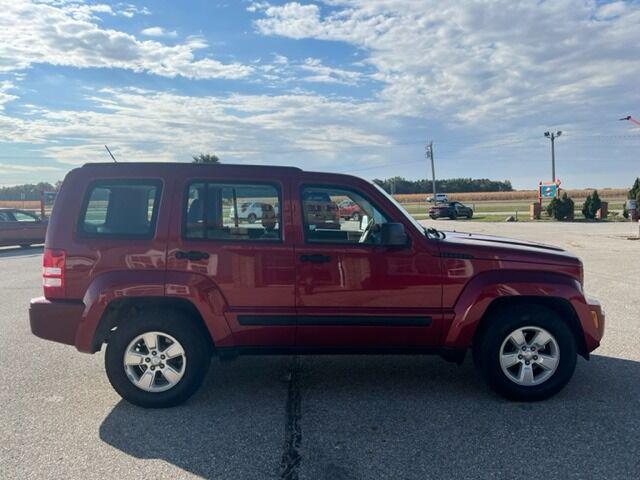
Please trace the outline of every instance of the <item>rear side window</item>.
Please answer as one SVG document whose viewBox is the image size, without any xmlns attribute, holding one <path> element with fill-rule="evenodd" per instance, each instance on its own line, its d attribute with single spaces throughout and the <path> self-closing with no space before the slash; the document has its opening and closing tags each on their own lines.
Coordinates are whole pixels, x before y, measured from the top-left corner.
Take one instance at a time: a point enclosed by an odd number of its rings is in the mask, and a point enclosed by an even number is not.
<svg viewBox="0 0 640 480">
<path fill-rule="evenodd" d="M 78 230 L 81 236 L 98 237 L 153 238 L 161 189 L 161 183 L 156 181 L 141 180 L 139 181 L 108 181 L 94 183 L 88 191 L 80 217 Z"/>
<path fill-rule="evenodd" d="M 275 186 L 262 184 L 241 184 L 196 182 L 189 185 L 184 214 L 183 233 L 185 238 L 190 239 L 241 241 L 279 241 L 281 237 L 281 216 L 279 191 Z"/>
</svg>

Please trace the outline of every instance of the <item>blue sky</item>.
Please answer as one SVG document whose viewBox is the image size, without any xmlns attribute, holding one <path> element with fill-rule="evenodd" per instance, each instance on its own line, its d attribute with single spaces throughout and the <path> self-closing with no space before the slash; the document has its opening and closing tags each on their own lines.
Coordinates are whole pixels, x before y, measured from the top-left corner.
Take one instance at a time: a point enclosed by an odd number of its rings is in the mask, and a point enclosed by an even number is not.
<svg viewBox="0 0 640 480">
<path fill-rule="evenodd" d="M 445 2 L 428 0 L 204 1 L 93 2 L 78 0 L 0 0 L 0 185 L 62 179 L 66 171 L 89 161 L 106 161 L 105 142 L 121 161 L 186 161 L 199 152 L 216 152 L 224 162 L 295 165 L 308 169 L 351 173 L 372 179 L 399 175 L 417 180 L 431 174 L 424 158 L 424 143 L 433 139 L 438 178 L 465 176 L 511 180 L 517 188 L 533 188 L 539 180 L 550 180 L 550 147 L 542 132 L 555 129 L 565 132 L 557 142 L 557 173 L 565 187 L 624 187 L 640 174 L 640 128 L 617 119 L 630 114 L 640 118 L 640 2 L 567 0 L 514 2 L 507 0 Z"/>
</svg>

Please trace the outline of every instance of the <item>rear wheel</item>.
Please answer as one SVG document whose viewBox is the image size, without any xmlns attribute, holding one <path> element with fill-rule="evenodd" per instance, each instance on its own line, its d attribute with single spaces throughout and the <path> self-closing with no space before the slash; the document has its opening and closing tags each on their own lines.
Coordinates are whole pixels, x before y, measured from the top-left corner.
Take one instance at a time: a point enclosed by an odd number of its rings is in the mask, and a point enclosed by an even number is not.
<svg viewBox="0 0 640 480">
<path fill-rule="evenodd" d="M 575 369 L 577 354 L 575 339 L 571 330 L 561 317 L 549 309 L 535 305 L 507 308 L 496 314 L 482 336 L 474 347 L 474 358 L 488 384 L 499 394 L 510 399 L 524 401 L 542 400 L 551 396 L 559 391 L 569 382 Z"/>
<path fill-rule="evenodd" d="M 198 388 L 204 379 L 210 363 L 210 344 L 207 338 L 190 317 L 178 311 L 149 310 L 140 314 L 137 318 L 123 319 L 110 338 L 106 348 L 105 363 L 108 378 L 115 390 L 126 400 L 136 405 L 147 408 L 158 408 L 174 406 L 186 401 Z"/>
<path fill-rule="evenodd" d="M 248 218 L 249 223 L 253 224 L 254 223 L 256 222 L 257 218 L 256 214 L 252 213 L 250 214 L 249 214 L 247 218 Z"/>
<path fill-rule="evenodd" d="M 468 219 L 471 219 L 473 216 L 473 211 L 469 211 L 468 216 L 467 215 Z"/>
</svg>

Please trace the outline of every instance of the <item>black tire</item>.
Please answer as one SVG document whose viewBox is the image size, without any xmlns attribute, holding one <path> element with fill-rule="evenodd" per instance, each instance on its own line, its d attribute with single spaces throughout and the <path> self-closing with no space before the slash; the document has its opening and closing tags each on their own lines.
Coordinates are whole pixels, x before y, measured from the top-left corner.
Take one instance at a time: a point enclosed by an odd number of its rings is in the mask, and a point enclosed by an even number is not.
<svg viewBox="0 0 640 480">
<path fill-rule="evenodd" d="M 248 218 L 249 223 L 253 224 L 254 223 L 256 222 L 257 218 L 257 217 L 254 213 L 250 213 L 252 214 L 249 214 L 247 218 Z"/>
<path fill-rule="evenodd" d="M 473 216 L 473 211 L 469 211 L 468 215 L 467 216 L 468 219 L 471 219 Z"/>
<path fill-rule="evenodd" d="M 356 221 L 360 221 L 360 214 L 358 212 L 354 212 L 351 216 L 351 220 Z"/>
<path fill-rule="evenodd" d="M 570 380 L 575 369 L 577 357 L 576 341 L 573 333 L 566 322 L 554 311 L 539 305 L 521 305 L 502 309 L 494 314 L 478 340 L 474 345 L 473 357 L 476 364 L 489 386 L 505 398 L 518 401 L 536 401 L 548 398 L 560 391 Z M 509 379 L 502 369 L 499 356 L 503 341 L 515 330 L 525 326 L 541 327 L 554 337 L 558 345 L 560 354 L 557 368 L 547 380 L 537 385 L 526 386 L 520 385 Z"/>
<path fill-rule="evenodd" d="M 175 406 L 184 402 L 194 394 L 204 379 L 210 364 L 211 352 L 211 344 L 208 333 L 189 316 L 179 311 L 155 309 L 142 310 L 136 317 L 121 319 L 118 327 L 109 338 L 105 358 L 105 365 L 108 378 L 111 384 L 121 397 L 131 403 L 146 408 L 162 408 Z M 183 375 L 176 385 L 168 390 L 160 392 L 148 392 L 137 387 L 128 377 L 123 364 L 124 354 L 128 346 L 137 336 L 149 331 L 157 331 L 168 334 L 174 338 L 182 345 L 187 359 Z"/>
</svg>

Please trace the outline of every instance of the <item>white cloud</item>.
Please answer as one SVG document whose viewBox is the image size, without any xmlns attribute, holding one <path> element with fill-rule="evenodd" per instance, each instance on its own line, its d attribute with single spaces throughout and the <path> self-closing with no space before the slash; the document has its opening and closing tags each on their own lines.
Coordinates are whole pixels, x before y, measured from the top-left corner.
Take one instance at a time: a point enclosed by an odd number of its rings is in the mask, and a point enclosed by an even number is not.
<svg viewBox="0 0 640 480">
<path fill-rule="evenodd" d="M 281 95 L 227 95 L 199 97 L 130 88 L 101 90 L 87 99 L 93 107 L 80 111 L 40 109 L 35 115 L 26 119 L 0 114 L 0 130 L 5 131 L 5 141 L 39 144 L 45 156 L 67 164 L 81 164 L 91 161 L 105 161 L 103 144 L 108 143 L 118 158 L 127 161 L 155 161 L 188 160 L 191 154 L 203 151 L 213 151 L 221 155 L 226 163 L 239 162 L 289 164 L 303 162 L 306 166 L 321 165 L 334 162 L 339 154 L 352 148 L 373 148 L 390 144 L 389 138 L 378 131 L 372 120 L 383 115 L 374 104 L 343 98 L 331 99 L 308 93 Z"/>
<path fill-rule="evenodd" d="M 124 16 L 128 18 L 132 18 L 136 15 L 149 15 L 151 14 L 150 10 L 146 7 L 138 7 L 134 5 L 130 4 L 118 4 L 119 8 L 118 10 L 118 14 Z"/>
<path fill-rule="evenodd" d="M 175 30 L 171 31 L 164 30 L 162 27 L 150 27 L 142 30 L 140 33 L 145 36 L 154 37 L 169 37 L 173 38 L 177 37 L 177 33 Z"/>
<path fill-rule="evenodd" d="M 246 9 L 247 11 L 252 13 L 257 11 L 266 9 L 271 5 L 267 2 L 261 1 L 263 2 L 257 1 L 259 2 L 252 2 Z"/>
<path fill-rule="evenodd" d="M 623 101 L 638 100 L 638 80 L 640 72 L 637 49 L 630 46 L 640 44 L 640 4 L 618 2 L 600 5 L 594 2 L 578 0 L 514 2 L 510 0 L 441 2 L 436 0 L 332 0 L 322 11 L 318 5 L 293 2 L 264 9 L 255 24 L 260 33 L 298 39 L 309 38 L 346 42 L 369 53 L 366 60 L 376 71 L 374 78 L 385 84 L 379 96 L 396 114 L 471 124 L 500 125 L 526 120 L 540 122 L 541 116 L 560 115 L 565 122 L 571 113 L 577 116 L 598 110 L 614 109 Z"/>
<path fill-rule="evenodd" d="M 62 170 L 61 168 L 57 167 L 40 165 L 36 167 L 32 165 L 26 165 L 12 164 L 0 163 L 0 173 L 5 174 L 19 173 L 32 172 L 36 169 L 41 171 L 52 172 L 58 172 Z"/>
<path fill-rule="evenodd" d="M 207 43 L 202 39 L 191 39 L 184 43 L 171 46 L 152 40 L 142 41 L 127 33 L 111 29 L 101 28 L 90 15 L 100 10 L 93 9 L 89 14 L 78 3 L 58 2 L 54 5 L 24 1 L 0 0 L 3 14 L 0 18 L 0 73 L 23 70 L 37 63 L 78 67 L 119 68 L 169 77 L 182 76 L 189 78 L 225 78 L 234 79 L 246 77 L 254 70 L 250 67 L 239 63 L 224 63 L 208 57 L 197 58 L 195 54 L 197 50 L 205 48 Z M 125 12 L 145 11 L 125 5 Z"/>
<path fill-rule="evenodd" d="M 0 82 L 0 112 L 4 111 L 4 105 L 9 102 L 18 98 L 16 95 L 9 93 L 9 91 L 14 89 L 15 85 L 7 80 Z"/>
<path fill-rule="evenodd" d="M 321 60 L 313 58 L 307 58 L 300 67 L 303 71 L 311 73 L 311 75 L 301 79 L 304 81 L 310 82 L 331 83 L 337 83 L 349 85 L 356 85 L 358 81 L 363 75 L 359 72 L 330 67 L 322 64 Z"/>
</svg>

